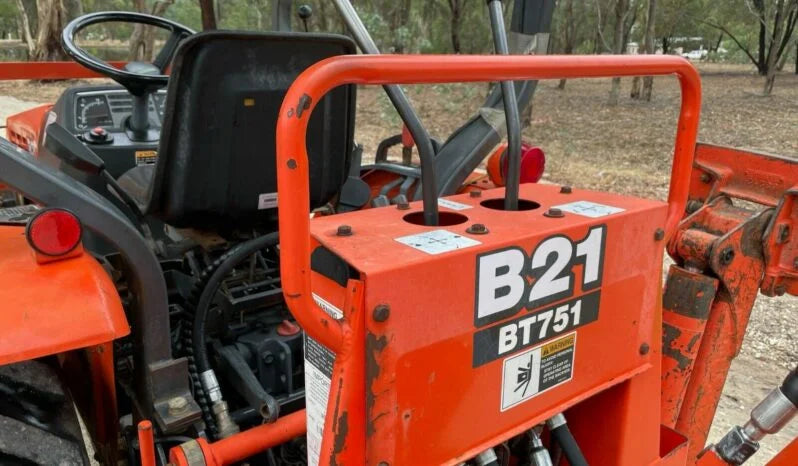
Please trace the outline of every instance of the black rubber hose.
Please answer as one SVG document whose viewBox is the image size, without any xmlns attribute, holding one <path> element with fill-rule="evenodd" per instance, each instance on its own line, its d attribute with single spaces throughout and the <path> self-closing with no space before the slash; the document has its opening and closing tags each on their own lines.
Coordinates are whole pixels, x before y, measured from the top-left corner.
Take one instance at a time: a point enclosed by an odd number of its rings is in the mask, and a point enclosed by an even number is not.
<svg viewBox="0 0 798 466">
<path fill-rule="evenodd" d="M 508 159 L 508 167 L 506 176 L 504 208 L 509 211 L 514 211 L 518 209 L 521 155 L 520 119 L 514 82 L 510 81 L 501 81 L 500 85 L 503 99 L 507 131 L 508 145 L 507 153 Z M 496 55 L 508 55 L 509 51 L 502 10 L 501 0 L 488 0 L 490 19 Z"/>
<path fill-rule="evenodd" d="M 564 455 L 571 466 L 589 466 L 579 447 L 575 439 L 566 424 L 564 423 L 550 431 L 553 440 L 559 444 L 562 449 Z"/>
<path fill-rule="evenodd" d="M 192 329 L 193 349 L 195 361 L 200 374 L 210 369 L 205 336 L 205 327 L 209 309 L 214 296 L 223 279 L 237 266 L 244 260 L 256 252 L 264 248 L 277 245 L 279 241 L 279 237 L 277 231 L 269 234 L 252 239 L 237 246 L 221 257 L 221 263 L 214 271 L 206 282 L 195 309 L 194 321 Z"/>
</svg>

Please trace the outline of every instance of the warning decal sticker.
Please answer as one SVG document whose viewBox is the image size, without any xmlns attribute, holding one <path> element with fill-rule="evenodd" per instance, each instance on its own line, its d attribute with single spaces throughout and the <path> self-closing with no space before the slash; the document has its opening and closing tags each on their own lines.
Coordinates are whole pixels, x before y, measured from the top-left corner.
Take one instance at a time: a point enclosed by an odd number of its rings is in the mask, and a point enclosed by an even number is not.
<svg viewBox="0 0 798 466">
<path fill-rule="evenodd" d="M 328 401 L 335 358 L 335 353 L 305 334 L 304 339 L 305 401 L 306 405 L 307 443 L 308 466 L 315 466 L 319 465 L 319 459 Z M 344 316 L 341 310 L 317 294 L 312 293 L 313 298 L 317 305 L 329 315 L 338 321 Z"/>
<path fill-rule="evenodd" d="M 307 437 L 308 465 L 315 466 L 319 464 L 319 458 L 332 374 L 335 355 L 328 349 L 311 338 L 305 337 L 305 349 L 304 360 L 306 399 Z"/>
<path fill-rule="evenodd" d="M 600 204 L 588 201 L 579 201 L 552 207 L 554 208 L 558 208 L 562 211 L 580 215 L 591 218 L 597 218 L 606 216 L 625 211 L 625 209 L 617 207 Z"/>
<path fill-rule="evenodd" d="M 442 229 L 396 238 L 394 239 L 399 242 L 431 255 L 435 255 L 451 251 L 481 244 L 479 241 Z"/>
<path fill-rule="evenodd" d="M 501 403 L 501 412 L 511 408 L 541 393 L 571 380 L 573 376 L 573 363 L 575 354 L 576 338 L 576 331 L 558 339 L 505 359 L 503 365 Z"/>
</svg>

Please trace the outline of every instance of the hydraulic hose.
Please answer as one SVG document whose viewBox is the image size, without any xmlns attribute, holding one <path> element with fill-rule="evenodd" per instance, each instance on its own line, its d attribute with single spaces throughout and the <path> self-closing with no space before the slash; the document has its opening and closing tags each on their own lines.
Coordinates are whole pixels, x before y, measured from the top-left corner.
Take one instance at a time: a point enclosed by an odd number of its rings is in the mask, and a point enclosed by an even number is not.
<svg viewBox="0 0 798 466">
<path fill-rule="evenodd" d="M 438 226 L 438 207 L 437 200 L 438 194 L 437 183 L 434 171 L 434 164 L 435 150 L 431 138 L 418 117 L 408 99 L 399 85 L 385 85 L 383 88 L 411 134 L 418 148 L 421 167 L 421 182 L 425 225 Z M 380 52 L 349 0 L 334 0 L 335 5 L 360 48 L 366 54 L 378 55 Z"/>
<path fill-rule="evenodd" d="M 571 466 L 587 466 L 588 464 L 575 439 L 569 429 L 567 425 L 565 417 L 561 414 L 557 414 L 545 422 L 549 428 L 552 439 L 561 447 L 564 455 Z"/>
<path fill-rule="evenodd" d="M 197 367 L 200 373 L 211 369 L 208 356 L 205 335 L 205 328 L 209 309 L 214 296 L 223 279 L 238 265 L 244 260 L 256 252 L 267 247 L 278 245 L 279 237 L 277 231 L 250 240 L 237 246 L 223 256 L 222 262 L 208 279 L 201 294 L 195 311 L 193 329 L 193 348 Z"/>
<path fill-rule="evenodd" d="M 520 126 L 520 120 L 514 83 L 510 81 L 500 81 L 506 122 L 508 143 L 507 155 L 508 159 L 508 168 L 506 176 L 506 181 L 504 205 L 505 210 L 513 211 L 518 209 L 518 201 L 520 177 L 520 151 L 521 147 Z M 488 0 L 488 5 L 496 55 L 509 55 L 507 39 L 504 23 L 501 0 Z"/>
<path fill-rule="evenodd" d="M 206 269 L 195 284 L 189 299 L 189 306 L 194 312 L 194 317 L 187 341 L 187 349 L 190 375 L 198 396 L 204 419 L 214 437 L 217 430 L 210 407 L 213 403 L 212 397 L 208 390 L 218 390 L 218 387 L 206 387 L 207 380 L 202 376 L 211 370 L 207 349 L 205 328 L 209 309 L 214 295 L 225 276 L 229 274 L 232 269 L 252 254 L 263 248 L 276 245 L 279 241 L 278 232 L 258 237 L 241 244 L 226 253 Z M 276 400 L 271 400 L 270 406 L 277 406 Z"/>
</svg>

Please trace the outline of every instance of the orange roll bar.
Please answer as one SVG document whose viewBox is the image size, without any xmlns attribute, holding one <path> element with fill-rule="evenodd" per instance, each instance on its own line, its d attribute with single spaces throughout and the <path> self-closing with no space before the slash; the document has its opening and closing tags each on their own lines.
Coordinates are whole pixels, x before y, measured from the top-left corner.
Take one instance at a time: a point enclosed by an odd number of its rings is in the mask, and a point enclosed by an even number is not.
<svg viewBox="0 0 798 466">
<path fill-rule="evenodd" d="M 678 120 L 669 195 L 669 208 L 665 228 L 667 240 L 673 233 L 683 215 L 687 199 L 699 119 L 701 95 L 700 78 L 695 68 L 686 60 L 680 57 L 664 55 L 631 56 L 505 56 L 430 55 L 333 56 L 306 69 L 290 87 L 283 102 L 278 119 L 276 144 L 277 156 L 278 207 L 281 248 L 281 274 L 283 290 L 289 309 L 308 334 L 335 352 L 340 352 L 349 323 L 334 320 L 315 306 L 311 296 L 310 262 L 308 157 L 305 141 L 310 114 L 324 95 L 334 87 L 346 84 L 366 84 L 370 85 L 576 78 L 676 74 L 679 79 L 682 95 L 680 115 Z"/>
</svg>

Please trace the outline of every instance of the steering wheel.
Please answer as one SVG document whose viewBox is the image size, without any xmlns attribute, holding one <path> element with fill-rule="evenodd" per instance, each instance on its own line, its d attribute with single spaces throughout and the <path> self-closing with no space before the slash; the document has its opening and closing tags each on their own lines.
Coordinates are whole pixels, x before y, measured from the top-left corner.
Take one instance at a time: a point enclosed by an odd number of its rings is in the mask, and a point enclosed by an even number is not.
<svg viewBox="0 0 798 466">
<path fill-rule="evenodd" d="M 83 66 L 110 78 L 122 85 L 134 96 L 144 96 L 166 86 L 168 82 L 168 77 L 165 73 L 177 48 L 183 39 L 195 33 L 192 29 L 164 18 L 146 14 L 129 12 L 98 12 L 78 17 L 66 26 L 62 34 L 62 45 L 69 56 Z M 90 54 L 75 44 L 75 37 L 82 30 L 91 25 L 106 22 L 125 22 L 155 26 L 170 31 L 170 36 L 157 56 L 152 63 L 140 62 L 129 62 L 124 69 L 119 69 L 100 59 Z"/>
</svg>

